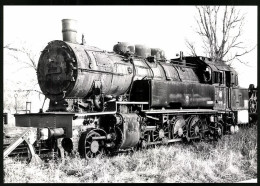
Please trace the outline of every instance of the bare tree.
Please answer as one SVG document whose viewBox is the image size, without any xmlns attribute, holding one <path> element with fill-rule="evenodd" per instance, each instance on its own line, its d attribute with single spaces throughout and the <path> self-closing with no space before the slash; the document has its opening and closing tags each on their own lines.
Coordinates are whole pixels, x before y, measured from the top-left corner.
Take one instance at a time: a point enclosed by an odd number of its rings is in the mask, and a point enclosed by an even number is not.
<svg viewBox="0 0 260 186">
<path fill-rule="evenodd" d="M 9 112 L 12 113 L 16 106 L 14 95 L 18 94 L 19 98 L 17 101 L 17 105 L 20 109 L 21 108 L 23 107 L 26 100 L 31 99 L 33 94 L 37 93 L 39 94 L 39 98 L 40 100 L 40 95 L 42 95 L 42 93 L 39 89 L 36 73 L 37 71 L 37 63 L 38 53 L 31 49 L 31 47 L 26 45 L 25 41 L 20 43 L 18 42 L 14 42 L 16 43 L 9 44 L 5 44 L 3 47 L 6 53 L 4 54 L 12 57 L 16 60 L 14 61 L 10 58 L 5 59 L 11 64 L 15 65 L 14 69 L 21 70 L 24 68 L 30 69 L 29 71 L 33 73 L 33 76 L 29 76 L 30 78 L 25 80 L 24 81 L 23 76 L 18 77 L 12 80 L 9 79 L 4 85 L 4 109 Z M 16 74 L 5 74 L 5 76 L 12 75 L 11 76 Z"/>
<path fill-rule="evenodd" d="M 22 70 L 23 68 L 27 68 L 32 69 L 35 73 L 35 77 L 29 82 L 27 83 L 30 83 L 32 91 L 35 91 L 34 88 L 38 84 L 36 75 L 37 71 L 37 63 L 38 53 L 37 53 L 30 48 L 30 46 L 27 46 L 25 42 L 22 42 L 17 45 L 18 44 L 5 44 L 3 48 L 9 52 L 6 54 L 12 57 L 16 60 L 15 64 L 19 65 L 19 69 L 17 70 Z"/>
<path fill-rule="evenodd" d="M 18 47 L 12 46 L 12 44 L 6 44 L 3 48 L 10 51 L 9 55 L 10 55 L 14 58 L 19 62 L 23 63 L 28 67 L 33 68 L 37 73 L 37 63 L 35 57 L 36 59 L 36 54 L 31 50 L 24 46 Z M 24 60 L 20 60 L 22 59 L 18 57 L 19 55 L 19 53 L 25 55 L 26 57 L 26 59 Z"/>
<path fill-rule="evenodd" d="M 241 41 L 242 29 L 244 24 L 245 18 L 245 14 L 241 14 L 241 13 L 236 7 L 222 6 L 203 6 L 197 7 L 198 17 L 196 18 L 197 28 L 196 32 L 201 37 L 204 51 L 207 56 L 211 58 L 215 61 L 224 61 L 229 62 L 235 59 L 243 63 L 240 57 L 254 50 L 256 46 L 250 49 L 248 49 L 243 41 Z M 191 52 L 193 56 L 197 56 L 194 43 L 186 40 L 186 44 L 188 48 Z"/>
<path fill-rule="evenodd" d="M 188 48 L 190 52 L 191 53 L 189 55 L 193 56 L 197 56 L 197 54 L 195 46 L 193 42 L 188 42 L 190 41 L 186 40 L 186 45 Z"/>
</svg>

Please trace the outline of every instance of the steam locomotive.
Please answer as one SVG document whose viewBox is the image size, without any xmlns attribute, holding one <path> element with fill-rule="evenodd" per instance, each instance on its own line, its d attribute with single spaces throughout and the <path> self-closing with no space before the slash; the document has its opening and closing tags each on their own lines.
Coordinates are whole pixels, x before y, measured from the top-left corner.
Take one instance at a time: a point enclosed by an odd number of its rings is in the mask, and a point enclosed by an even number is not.
<svg viewBox="0 0 260 186">
<path fill-rule="evenodd" d="M 124 42 L 120 42 L 114 45 L 113 52 L 109 52 L 81 43 L 77 43 L 76 38 L 75 20 L 63 19 L 62 23 L 63 40 L 50 41 L 41 54 L 38 65 L 37 74 L 39 85 L 43 93 L 50 101 L 48 110 L 45 112 L 21 114 L 15 114 L 16 126 L 25 127 L 31 127 L 37 129 L 34 145 L 58 151 L 61 155 L 63 151 L 71 152 L 76 149 L 82 157 L 94 157 L 102 152 L 114 153 L 135 148 L 146 148 L 153 145 L 170 143 L 187 140 L 219 139 L 226 133 L 236 133 L 239 129 L 239 125 L 248 123 L 248 89 L 239 87 L 237 72 L 222 61 L 215 61 L 206 57 L 183 56 L 181 51 L 179 58 L 167 60 L 162 49 L 150 48 L 143 45 L 134 45 Z M 72 141 L 76 136 L 80 137 L 78 141 Z"/>
</svg>

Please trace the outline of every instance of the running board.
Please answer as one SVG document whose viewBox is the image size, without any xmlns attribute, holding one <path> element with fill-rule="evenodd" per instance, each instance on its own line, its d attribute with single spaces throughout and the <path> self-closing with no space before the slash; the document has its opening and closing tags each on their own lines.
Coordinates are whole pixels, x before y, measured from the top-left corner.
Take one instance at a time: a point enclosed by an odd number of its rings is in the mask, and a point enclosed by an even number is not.
<svg viewBox="0 0 260 186">
<path fill-rule="evenodd" d="M 153 109 L 155 110 L 143 110 L 141 111 L 147 114 L 178 114 L 176 113 L 181 114 L 215 114 L 219 111 L 215 110 L 209 109 L 171 109 L 157 110 Z"/>
</svg>

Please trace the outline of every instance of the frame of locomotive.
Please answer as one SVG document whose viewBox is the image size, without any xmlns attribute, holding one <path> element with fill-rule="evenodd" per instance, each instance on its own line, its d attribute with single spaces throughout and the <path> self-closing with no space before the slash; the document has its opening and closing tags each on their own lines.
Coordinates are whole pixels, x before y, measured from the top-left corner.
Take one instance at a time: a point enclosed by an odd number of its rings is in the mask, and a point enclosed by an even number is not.
<svg viewBox="0 0 260 186">
<path fill-rule="evenodd" d="M 236 71 L 221 61 L 214 61 L 205 57 L 184 57 L 181 52 L 179 58 L 167 60 L 162 50 L 156 48 L 152 49 L 141 45 L 132 45 L 122 42 L 115 45 L 113 52 L 107 52 L 97 48 L 77 43 L 75 38 L 77 32 L 74 27 L 75 20 L 62 20 L 63 26 L 63 41 L 51 41 L 42 52 L 39 62 L 37 72 L 39 84 L 46 97 L 50 99 L 49 109 L 45 112 L 22 114 L 15 114 L 16 126 L 37 128 L 37 137 L 33 145 L 57 152 L 67 151 L 69 154 L 75 150 L 83 157 L 92 157 L 102 152 L 112 153 L 135 148 L 145 148 L 152 145 L 163 144 L 186 140 L 218 139 L 225 133 L 234 133 L 238 131 L 238 124 L 248 123 L 248 89 L 240 88 L 238 84 L 238 77 Z M 79 141 L 72 140 L 79 135 Z"/>
</svg>

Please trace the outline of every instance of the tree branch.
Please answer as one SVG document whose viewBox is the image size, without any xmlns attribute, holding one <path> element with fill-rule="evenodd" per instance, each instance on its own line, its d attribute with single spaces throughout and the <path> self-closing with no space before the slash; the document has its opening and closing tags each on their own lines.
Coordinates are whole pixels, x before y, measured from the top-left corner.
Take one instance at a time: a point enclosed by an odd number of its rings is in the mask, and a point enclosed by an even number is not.
<svg viewBox="0 0 260 186">
<path fill-rule="evenodd" d="M 197 56 L 194 44 L 189 42 L 187 39 L 185 43 L 186 43 L 186 45 L 190 51 L 191 52 L 191 56 Z"/>
<path fill-rule="evenodd" d="M 244 25 L 245 18 L 245 14 L 241 14 L 241 12 L 234 6 L 230 7 L 226 6 L 196 6 L 198 16 L 199 17 L 195 18 L 197 24 L 197 28 L 196 33 L 201 36 L 202 46 L 201 46 L 204 50 L 206 55 L 213 59 L 213 61 L 222 61 L 226 60 L 228 63 L 232 60 L 238 59 L 238 61 L 244 63 L 243 61 L 238 58 L 249 53 L 256 48 L 255 47 L 249 50 L 247 50 L 245 43 L 241 41 L 242 29 Z M 195 48 L 192 42 L 186 41 L 186 45 L 193 55 L 194 54 Z M 236 50 L 235 55 L 232 55 L 231 51 Z M 231 57 L 227 58 L 227 54 L 231 54 Z"/>
<path fill-rule="evenodd" d="M 25 55 L 26 55 L 27 59 L 28 57 L 29 62 L 22 61 L 24 62 L 21 63 L 23 63 L 34 69 L 36 71 L 37 71 L 37 67 L 36 60 L 34 60 L 34 58 L 32 56 L 32 51 L 29 50 L 24 47 L 19 48 L 11 47 L 11 44 L 8 44 L 3 47 L 3 48 L 8 50 L 11 51 L 15 52 L 19 52 Z M 13 57 L 18 61 L 20 61 L 16 55 L 12 54 L 9 54 Z M 34 55 L 33 55 L 34 57 L 36 56 Z"/>
</svg>

